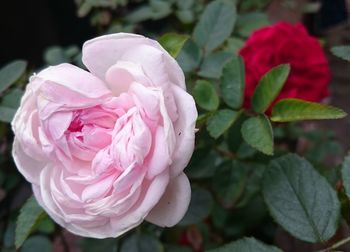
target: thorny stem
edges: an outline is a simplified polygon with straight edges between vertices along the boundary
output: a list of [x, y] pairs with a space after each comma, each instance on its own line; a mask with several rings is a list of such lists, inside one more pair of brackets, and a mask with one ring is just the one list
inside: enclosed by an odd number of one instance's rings
[[335, 249], [336, 249], [349, 242], [350, 242], [350, 237], [346, 237], [348, 238], [343, 239], [329, 247], [323, 250], [317, 251], [320, 252], [328, 252], [335, 251]]

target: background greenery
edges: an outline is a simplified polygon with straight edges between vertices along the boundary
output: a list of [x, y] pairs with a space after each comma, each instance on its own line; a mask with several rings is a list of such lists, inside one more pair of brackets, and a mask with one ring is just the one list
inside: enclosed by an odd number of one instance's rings
[[[16, 170], [10, 154], [13, 136], [9, 124], [17, 108], [28, 78], [32, 73], [46, 66], [69, 62], [82, 67], [80, 49], [76, 44], [65, 47], [55, 46], [48, 48], [43, 55], [44, 65], [34, 69], [28, 66], [26, 61], [16, 60], [5, 65], [0, 71], [0, 166], [0, 247], [2, 252], [19, 251], [87, 251], [153, 252], [162, 251], [176, 252], [199, 251], [281, 251], [283, 244], [267, 245], [275, 243], [278, 232], [283, 229], [296, 239], [317, 244], [320, 249], [338, 245], [336, 241], [346, 237], [335, 236], [342, 224], [350, 220], [350, 157], [346, 157], [344, 163], [328, 161], [344, 151], [332, 132], [326, 132], [316, 129], [308, 129], [306, 124], [295, 121], [315, 119], [336, 119], [346, 116], [342, 110], [334, 107], [292, 99], [285, 99], [274, 106], [271, 115], [265, 113], [282, 88], [289, 74], [290, 68], [289, 64], [277, 66], [263, 77], [252, 99], [252, 110], [242, 109], [244, 84], [244, 63], [237, 53], [251, 32], [270, 23], [265, 11], [270, 0], [196, 0], [77, 0], [77, 16], [87, 17], [100, 34], [119, 32], [137, 32], [156, 39], [176, 58], [186, 75], [188, 90], [195, 98], [199, 112], [195, 152], [186, 172], [192, 183], [192, 200], [188, 211], [183, 220], [173, 228], [163, 229], [147, 223], [119, 238], [103, 240], [80, 238], [68, 233], [52, 222], [30, 195], [28, 185]], [[350, 49], [346, 45], [331, 49], [334, 54], [346, 60], [350, 59]]]

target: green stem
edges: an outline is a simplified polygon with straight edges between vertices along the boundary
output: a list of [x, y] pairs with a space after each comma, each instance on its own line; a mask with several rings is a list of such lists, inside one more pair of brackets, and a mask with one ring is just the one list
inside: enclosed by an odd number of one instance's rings
[[321, 252], [328, 252], [333, 251], [338, 248], [347, 243], [350, 242], [350, 237], [348, 237], [334, 244], [330, 247], [326, 249], [318, 251]]

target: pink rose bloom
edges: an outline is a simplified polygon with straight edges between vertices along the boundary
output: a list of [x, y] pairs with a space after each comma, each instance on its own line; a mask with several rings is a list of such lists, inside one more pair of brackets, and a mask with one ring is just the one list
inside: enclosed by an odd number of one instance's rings
[[68, 64], [49, 67], [31, 78], [12, 124], [15, 135], [13, 150], [13, 156], [19, 170], [32, 185], [35, 196], [38, 202], [56, 222], [77, 235], [97, 238], [116, 237], [140, 224], [144, 219], [159, 226], [173, 226], [182, 219], [188, 207], [191, 195], [189, 182], [183, 170], [188, 163], [194, 148], [195, 124], [197, 113], [193, 97], [186, 92], [184, 75], [176, 61], [155, 41], [139, 35], [120, 33], [96, 38], [86, 42], [83, 47], [83, 62], [90, 72]]

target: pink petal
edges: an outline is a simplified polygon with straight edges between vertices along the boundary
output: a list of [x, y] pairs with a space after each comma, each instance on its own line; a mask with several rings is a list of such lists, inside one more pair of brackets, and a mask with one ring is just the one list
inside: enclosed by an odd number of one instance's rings
[[20, 172], [30, 183], [38, 185], [39, 184], [40, 174], [44, 168], [46, 161], [35, 160], [32, 156], [27, 155], [22, 148], [21, 144], [20, 143], [16, 137], [15, 137], [12, 151], [12, 155], [16, 164], [17, 168]]
[[113, 174], [107, 176], [106, 177], [99, 180], [88, 186], [83, 190], [82, 195], [82, 200], [85, 201], [93, 199], [97, 199], [105, 196], [111, 189], [113, 185], [113, 182], [116, 178], [117, 177]]
[[[118, 34], [105, 35], [85, 42], [82, 52], [83, 56], [82, 59], [85, 66], [95, 75], [101, 79], [105, 78], [105, 74], [110, 67], [120, 60], [129, 61], [138, 64], [140, 64], [143, 69], [148, 68], [148, 73], [152, 75], [149, 70], [153, 68], [152, 72], [156, 66], [146, 66], [149, 62], [146, 57], [151, 56], [157, 56], [152, 62], [152, 64], [162, 62], [162, 65], [158, 65], [164, 71], [162, 75], [167, 74], [170, 82], [181, 87], [181, 88], [186, 89], [184, 76], [183, 72], [177, 63], [175, 59], [170, 56], [156, 41], [144, 37], [140, 35], [125, 33], [116, 33]], [[156, 51], [147, 49], [147, 45], [161, 52], [154, 54]], [[132, 55], [131, 52], [135, 51], [138, 46], [139, 55]], [[159, 86], [165, 83], [157, 83]], [[148, 54], [151, 50], [153, 54]], [[96, 58], [102, 59], [104, 60], [96, 60]], [[126, 57], [127, 53], [130, 56]], [[157, 73], [160, 73], [159, 68]]]
[[143, 85], [150, 85], [150, 82], [144, 74], [140, 66], [131, 62], [119, 61], [114, 65], [107, 70], [105, 78], [108, 85], [110, 89], [115, 96], [119, 96], [122, 92], [127, 92], [131, 84], [135, 82], [143, 83]]
[[118, 218], [111, 219], [111, 224], [115, 231], [115, 236], [121, 235], [136, 226], [140, 224], [148, 214], [151, 209], [157, 204], [164, 193], [167, 186], [169, 182], [169, 175], [166, 173], [162, 173], [153, 180], [148, 183], [144, 183], [141, 191], [142, 195], [140, 195], [139, 200], [125, 215]]
[[141, 65], [143, 70], [148, 78], [153, 82], [153, 86], [166, 87], [170, 82], [165, 63], [164, 58], [164, 53], [160, 50], [149, 45], [144, 44], [133, 47], [133, 50], [129, 50], [124, 53], [121, 58], [122, 60], [127, 61], [133, 62]]
[[165, 192], [160, 200], [157, 204], [151, 211], [146, 218], [146, 220], [156, 225], [163, 227], [170, 227], [175, 225], [182, 219], [186, 212], [188, 208], [190, 202], [191, 196], [191, 190], [189, 181], [187, 177], [183, 172], [177, 177], [173, 178], [169, 184]]
[[56, 140], [62, 137], [69, 126], [72, 120], [73, 113], [71, 112], [57, 112], [53, 114], [52, 114], [50, 118], [45, 122], [43, 123], [47, 123], [47, 130], [50, 134], [53, 139]]
[[148, 43], [147, 39], [140, 35], [124, 33], [118, 33], [109, 35], [101, 36], [85, 42], [83, 46], [82, 53], [82, 61], [89, 71], [103, 80], [108, 69], [119, 61], [121, 57], [121, 55], [131, 48], [137, 45]]
[[177, 121], [175, 122], [174, 127], [176, 139], [176, 145], [174, 153], [172, 158], [173, 162], [170, 168], [170, 172], [172, 177], [176, 176], [181, 173], [188, 163], [192, 155], [194, 149], [195, 137], [195, 125], [198, 115], [193, 97], [177, 86], [173, 86], [173, 90], [175, 101], [176, 102], [179, 116]]
[[166, 141], [163, 127], [158, 127], [156, 133], [155, 132], [155, 137], [153, 145], [153, 152], [150, 152], [151, 157], [150, 158], [147, 165], [149, 167], [147, 173], [147, 178], [149, 178], [150, 179], [164, 171], [164, 169], [168, 168], [171, 162], [171, 159], [170, 159]]
[[72, 65], [66, 63], [47, 68], [39, 73], [36, 77], [41, 79], [49, 81], [65, 88], [63, 89], [55, 86], [51, 87], [47, 87], [47, 84], [44, 83], [43, 85], [45, 89], [50, 88], [47, 93], [54, 95], [55, 87], [59, 91], [58, 95], [65, 95], [64, 91], [67, 90], [66, 93], [69, 91], [90, 98], [99, 98], [106, 95], [110, 94], [110, 92], [103, 82], [90, 73], [82, 69]]

